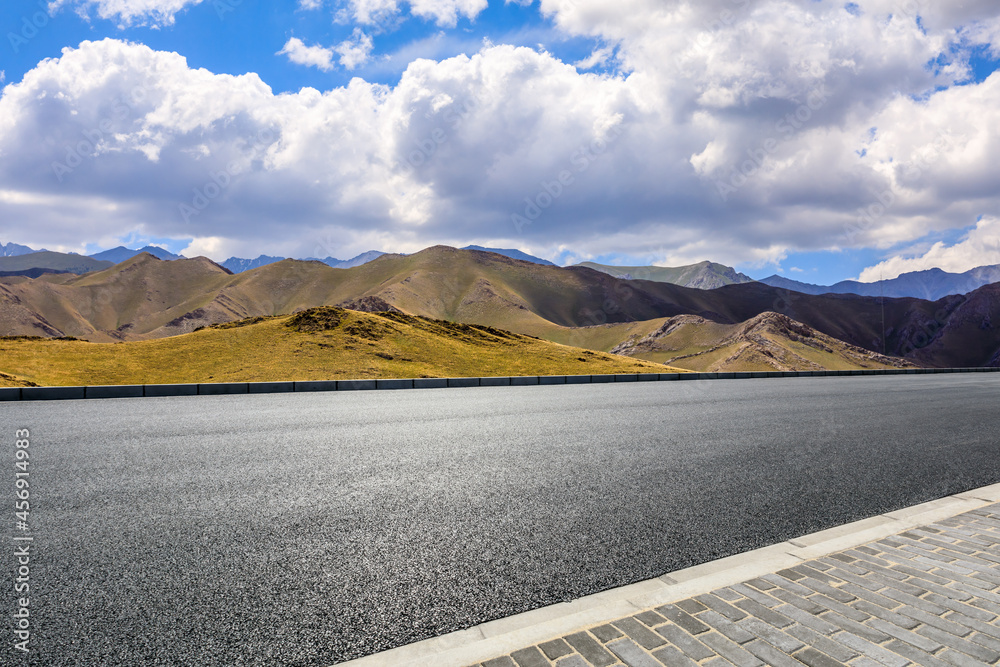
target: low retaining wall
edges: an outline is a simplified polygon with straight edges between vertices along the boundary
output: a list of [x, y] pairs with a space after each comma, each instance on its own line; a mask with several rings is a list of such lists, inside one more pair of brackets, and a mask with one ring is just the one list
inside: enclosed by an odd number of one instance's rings
[[688, 373], [501, 377], [344, 380], [289, 382], [252, 382], [189, 384], [91, 386], [45, 387], [0, 387], [0, 401], [35, 400], [59, 400], [146, 397], [348, 391], [392, 390], [446, 388], [608, 383], [625, 382], [674, 381], [777, 378], [782, 377], [825, 377], [999, 372], [1000, 368], [964, 368], [960, 369], [901, 369], [834, 371], [717, 373]]

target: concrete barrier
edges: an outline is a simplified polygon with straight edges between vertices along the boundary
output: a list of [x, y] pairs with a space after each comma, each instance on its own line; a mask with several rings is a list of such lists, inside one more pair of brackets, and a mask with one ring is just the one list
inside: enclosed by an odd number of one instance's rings
[[193, 396], [198, 394], [198, 384], [161, 384], [159, 385], [144, 385], [144, 395], [147, 397]]
[[198, 395], [221, 395], [244, 394], [248, 394], [248, 383], [207, 383], [198, 385]]
[[253, 394], [282, 393], [289, 393], [295, 391], [295, 382], [252, 382], [248, 384], [248, 393]]
[[0, 401], [33, 400], [55, 400], [97, 398], [153, 397], [301, 392], [443, 388], [450, 387], [484, 387], [629, 382], [797, 377], [876, 376], [957, 373], [987, 373], [1000, 372], [1000, 368], [957, 368], [953, 369], [885, 369], [808, 371], [800, 372], [753, 372], [731, 373], [727, 372], [557, 376], [536, 376], [461, 378], [443, 378], [278, 382], [124, 385], [53, 387], [0, 387]]
[[373, 390], [377, 389], [376, 380], [372, 379], [373, 380], [343, 380], [337, 381], [337, 391], [350, 391]]
[[85, 387], [85, 398], [135, 398], [144, 396], [144, 387], [141, 385], [106, 385], [102, 386], [89, 386]]
[[378, 379], [376, 382], [376, 388], [382, 390], [397, 390], [410, 389], [414, 388], [414, 381], [403, 379], [399, 380], [387, 379]]
[[298, 392], [319, 392], [338, 391], [338, 381], [328, 380], [330, 381], [295, 381], [293, 384], [293, 391]]
[[85, 399], [85, 387], [79, 386], [56, 386], [52, 387], [21, 387], [21, 398], [24, 400], [52, 400]]
[[448, 384], [446, 378], [418, 378], [413, 380], [413, 385], [415, 389], [426, 389], [447, 388]]

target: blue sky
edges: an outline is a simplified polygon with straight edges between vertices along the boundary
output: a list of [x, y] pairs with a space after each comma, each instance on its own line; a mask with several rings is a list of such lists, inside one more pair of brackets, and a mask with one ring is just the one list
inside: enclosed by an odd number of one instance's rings
[[[1000, 183], [992, 166], [1000, 127], [1000, 8], [985, 0], [927, 7], [910, 16], [889, 0], [842, 4], [825, 0], [710, 0], [692, 5], [676, 0], [308, 0], [280, 2], [241, 0], [15, 0], [0, 7], [2, 86], [0, 127], [0, 240], [78, 252], [149, 243], [215, 259], [262, 254], [348, 257], [370, 249], [409, 252], [437, 243], [514, 247], [556, 261], [675, 265], [708, 259], [729, 264], [756, 278], [776, 273], [818, 284], [938, 267], [955, 272], [1000, 260]], [[143, 94], [101, 132], [111, 104], [138, 90]]]

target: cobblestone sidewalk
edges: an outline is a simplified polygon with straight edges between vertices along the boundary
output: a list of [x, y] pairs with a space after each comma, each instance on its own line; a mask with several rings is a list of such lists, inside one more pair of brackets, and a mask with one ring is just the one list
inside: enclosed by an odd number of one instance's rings
[[485, 667], [657, 667], [729, 666], [822, 667], [841, 665], [902, 667], [913, 664], [934, 667], [1000, 665], [1000, 504], [996, 504], [730, 586], [577, 632], [477, 664]]

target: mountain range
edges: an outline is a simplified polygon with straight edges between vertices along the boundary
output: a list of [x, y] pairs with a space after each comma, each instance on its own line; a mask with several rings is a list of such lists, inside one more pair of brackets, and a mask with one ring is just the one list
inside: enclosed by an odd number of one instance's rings
[[[966, 294], [986, 285], [1000, 281], [1000, 264], [974, 268], [963, 273], [950, 273], [937, 269], [902, 274], [896, 278], [870, 283], [847, 280], [831, 285], [816, 285], [774, 275], [757, 281], [774, 287], [811, 295], [832, 294], [852, 294], [875, 297], [916, 298], [934, 301], [953, 294]], [[66, 272], [80, 274], [117, 264], [144, 252], [164, 260], [176, 260], [184, 257], [154, 246], [134, 250], [122, 246], [90, 255], [89, 259], [107, 264], [89, 262], [77, 255], [34, 250], [26, 246], [10, 243], [0, 245], [0, 276], [22, 275], [35, 278], [46, 272]], [[614, 266], [588, 262], [576, 265], [592, 269], [625, 280], [643, 280], [668, 283], [686, 287], [709, 290], [731, 285], [755, 282], [752, 278], [722, 264], [705, 261], [678, 267], [642, 266]], [[284, 257], [261, 255], [254, 259], [231, 257], [219, 264], [234, 274], [283, 261]], [[333, 268], [349, 269], [374, 261], [386, 253], [372, 250], [345, 261], [328, 256], [324, 259], [308, 258], [304, 261], [319, 261]], [[551, 262], [514, 249], [500, 249], [471, 245], [461, 249], [492, 253], [545, 266], [557, 266]]]
[[[809, 296], [753, 281], [705, 291], [662, 282], [625, 280], [585, 267], [546, 266], [487, 252], [438, 246], [410, 255], [387, 255], [351, 269], [335, 269], [315, 261], [284, 260], [235, 275], [206, 258], [161, 261], [146, 253], [102, 270], [83, 275], [49, 274], [33, 279], [20, 276], [0, 279], [0, 335], [71, 336], [97, 342], [148, 340], [189, 333], [198, 328], [252, 317], [282, 315], [317, 306], [343, 306], [370, 311], [401, 311], [410, 315], [498, 328], [604, 353], [616, 349], [641, 358], [666, 352], [680, 358], [699, 350], [674, 353], [666, 348], [724, 347], [746, 343], [761, 331], [809, 363], [874, 367], [901, 362], [880, 357], [879, 353], [924, 366], [975, 366], [1000, 364], [1000, 329], [992, 326], [994, 316], [1000, 321], [1000, 284], [934, 301], [830, 294]], [[684, 324], [689, 332], [701, 329], [698, 345], [680, 345], [677, 337], [629, 350], [617, 347], [633, 338], [641, 342], [678, 315], [701, 318]], [[736, 357], [727, 368], [753, 370], [801, 365], [792, 355], [777, 353], [758, 337], [758, 354]], [[789, 321], [766, 318], [740, 333], [739, 327], [767, 313], [778, 313]], [[705, 367], [705, 355], [689, 363]], [[673, 364], [686, 368], [684, 358]]]
[[936, 300], [952, 294], [965, 294], [992, 283], [1000, 282], [1000, 264], [974, 268], [963, 273], [949, 273], [937, 268], [922, 271], [905, 273], [896, 278], [869, 283], [848, 280], [827, 286], [805, 283], [774, 275], [759, 281], [766, 284], [806, 294], [823, 294], [827, 293], [854, 294], [865, 296], [908, 297]]

